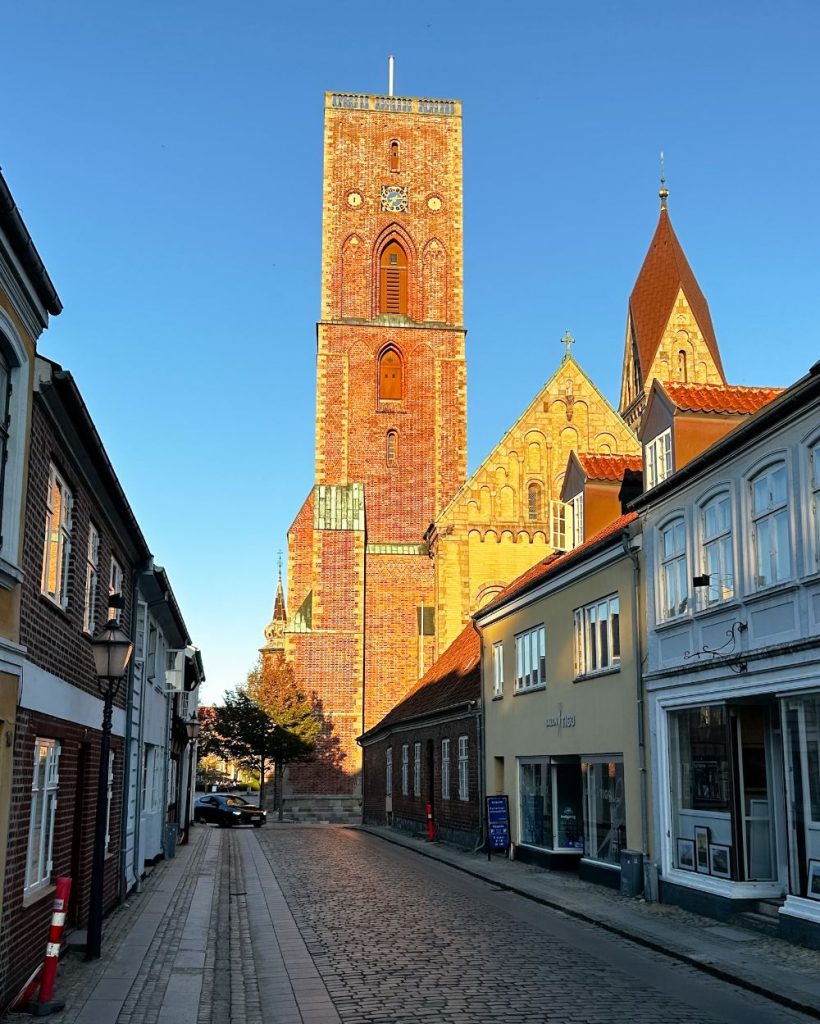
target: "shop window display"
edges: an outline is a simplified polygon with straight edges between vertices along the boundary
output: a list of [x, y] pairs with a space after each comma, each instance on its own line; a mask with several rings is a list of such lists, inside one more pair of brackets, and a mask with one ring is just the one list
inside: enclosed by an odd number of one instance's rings
[[577, 758], [564, 762], [544, 758], [520, 760], [520, 843], [555, 850], [583, 850], [583, 824], [580, 765]]
[[614, 864], [620, 864], [620, 853], [626, 843], [624, 780], [623, 761], [590, 759], [582, 762], [584, 821], [584, 851], [587, 858]]

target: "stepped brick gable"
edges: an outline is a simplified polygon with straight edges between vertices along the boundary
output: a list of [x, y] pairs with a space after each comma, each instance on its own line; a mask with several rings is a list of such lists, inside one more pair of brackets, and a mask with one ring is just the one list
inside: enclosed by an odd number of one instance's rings
[[462, 630], [469, 615], [496, 597], [506, 584], [554, 550], [570, 547], [568, 511], [559, 498], [570, 451], [582, 450], [606, 456], [619, 455], [639, 456], [640, 449], [637, 438], [569, 354], [530, 405], [436, 520], [428, 535], [435, 560], [437, 650], [443, 652]]

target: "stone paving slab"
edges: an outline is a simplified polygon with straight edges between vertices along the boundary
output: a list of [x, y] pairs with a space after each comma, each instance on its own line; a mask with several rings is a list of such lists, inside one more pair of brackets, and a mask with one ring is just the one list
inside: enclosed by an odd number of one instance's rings
[[759, 932], [717, 924], [712, 919], [688, 912], [674, 906], [621, 896], [616, 890], [582, 881], [569, 873], [553, 872], [496, 855], [489, 862], [485, 854], [475, 854], [386, 827], [366, 826], [347, 826], [454, 867], [486, 882], [534, 900], [576, 918], [594, 924], [752, 991], [768, 996], [783, 1005], [820, 1018], [820, 953]]

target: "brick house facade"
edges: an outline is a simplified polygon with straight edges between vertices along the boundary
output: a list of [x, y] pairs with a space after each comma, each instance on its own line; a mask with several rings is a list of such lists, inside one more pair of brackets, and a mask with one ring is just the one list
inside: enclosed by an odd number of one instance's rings
[[[0, 938], [0, 1007], [13, 997], [43, 958], [52, 909], [53, 880], [61, 875], [73, 878], [68, 926], [82, 927], [87, 919], [103, 708], [94, 671], [91, 638], [107, 620], [109, 592], [116, 589], [125, 600], [120, 620], [126, 632], [131, 632], [134, 573], [146, 565], [151, 555], [71, 375], [56, 364], [37, 357], [31, 423], [32, 438], [25, 523], [20, 641], [26, 650], [13, 751], [13, 785]], [[120, 896], [120, 842], [123, 783], [126, 688], [124, 684], [115, 698], [110, 762], [108, 842], [104, 873], [104, 910], [108, 911]]]
[[480, 695], [480, 643], [472, 621], [412, 690], [379, 724], [359, 737], [364, 759], [363, 814], [364, 823], [394, 826], [412, 832], [427, 833], [429, 807], [434, 837], [469, 848], [481, 841], [481, 802], [479, 733]]

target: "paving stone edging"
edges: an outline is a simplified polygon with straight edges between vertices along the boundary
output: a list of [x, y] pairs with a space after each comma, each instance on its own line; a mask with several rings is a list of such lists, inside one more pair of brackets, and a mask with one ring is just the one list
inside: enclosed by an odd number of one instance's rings
[[365, 832], [386, 842], [451, 867], [467, 875], [545, 906], [559, 913], [594, 926], [688, 965], [722, 981], [764, 997], [782, 1006], [820, 1020], [820, 1003], [813, 1003], [794, 998], [784, 991], [763, 986], [750, 977], [721, 967], [641, 933], [637, 930], [613, 923], [550, 899], [526, 888], [492, 876], [486, 872], [459, 862], [445, 854], [451, 851], [436, 846], [420, 847], [416, 838], [388, 834], [387, 830], [364, 825], [346, 827]]

